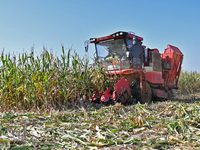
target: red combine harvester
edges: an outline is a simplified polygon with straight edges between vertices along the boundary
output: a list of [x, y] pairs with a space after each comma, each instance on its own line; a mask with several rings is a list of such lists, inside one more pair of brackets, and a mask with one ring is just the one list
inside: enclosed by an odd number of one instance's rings
[[[90, 38], [90, 40], [85, 42], [86, 51], [88, 51], [88, 43], [95, 43], [96, 55], [98, 60], [107, 71], [109, 76], [116, 75], [121, 77], [116, 83], [114, 89], [107, 89], [101, 96], [100, 101], [105, 104], [109, 104], [115, 102], [120, 102], [123, 104], [127, 104], [131, 103], [135, 100], [141, 103], [151, 102], [152, 97], [159, 98], [168, 99], [176, 95], [178, 87], [178, 80], [180, 75], [183, 56], [182, 52], [176, 47], [169, 44], [162, 55], [157, 48], [151, 49], [143, 45], [142, 44], [143, 38], [136, 35], [132, 32], [124, 32], [120, 31], [106, 36], [95, 38]], [[94, 101], [98, 98], [94, 96], [92, 99]]]

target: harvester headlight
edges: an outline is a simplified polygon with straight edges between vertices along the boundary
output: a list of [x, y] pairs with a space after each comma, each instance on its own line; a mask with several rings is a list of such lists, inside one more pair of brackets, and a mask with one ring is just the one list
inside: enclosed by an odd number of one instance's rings
[[121, 31], [114, 33], [110, 36], [115, 37], [122, 36], [126, 36], [126, 33]]
[[94, 38], [90, 38], [90, 41], [91, 43], [96, 41], [98, 39]]

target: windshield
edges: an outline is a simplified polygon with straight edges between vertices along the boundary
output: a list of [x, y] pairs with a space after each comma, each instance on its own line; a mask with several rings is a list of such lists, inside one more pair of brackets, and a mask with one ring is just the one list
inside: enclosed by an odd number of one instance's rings
[[116, 54], [120, 56], [118, 57], [122, 57], [124, 55], [125, 57], [126, 53], [126, 45], [124, 41], [124, 39], [115, 39], [117, 40], [112, 39], [114, 40], [103, 41], [99, 43], [96, 45], [97, 49], [97, 55], [99, 59], [101, 59], [107, 57], [109, 55], [111, 55]]
[[[104, 65], [108, 67], [107, 69], [110, 70], [116, 70], [120, 69], [120, 63], [122, 67], [121, 69], [125, 68], [129, 68], [130, 67], [129, 64], [130, 64], [129, 59], [126, 55], [127, 50], [125, 41], [123, 40], [125, 39], [113, 39], [111, 40], [103, 41], [96, 44], [97, 56], [99, 61], [103, 63]], [[111, 67], [109, 68], [109, 66], [113, 65], [112, 63], [116, 64], [115, 68]], [[117, 62], [119, 63], [116, 63]]]

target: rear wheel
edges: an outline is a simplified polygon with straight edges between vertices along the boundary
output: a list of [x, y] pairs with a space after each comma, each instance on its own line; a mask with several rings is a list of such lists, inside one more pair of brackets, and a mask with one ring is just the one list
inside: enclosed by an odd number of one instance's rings
[[167, 100], [171, 100], [172, 99], [172, 95], [171, 91], [167, 91]]
[[140, 103], [144, 104], [145, 103], [149, 103], [151, 101], [152, 95], [152, 91], [150, 85], [146, 82], [147, 83], [143, 82], [143, 86], [141, 92], [142, 90], [141, 96]]

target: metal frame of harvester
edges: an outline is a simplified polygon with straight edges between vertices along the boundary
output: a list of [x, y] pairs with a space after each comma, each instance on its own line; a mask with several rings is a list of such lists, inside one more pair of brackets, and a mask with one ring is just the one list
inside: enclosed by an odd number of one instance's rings
[[[96, 38], [92, 38], [84, 43], [87, 52], [89, 43], [94, 43], [96, 48], [96, 56], [98, 60], [107, 71], [109, 76], [116, 75], [121, 77], [115, 84], [114, 90], [108, 89], [101, 95], [100, 102], [107, 104], [113, 103], [115, 100], [124, 104], [132, 103], [134, 99], [141, 102], [141, 103], [150, 102], [153, 97], [166, 99], [176, 95], [178, 87], [178, 80], [180, 75], [183, 56], [182, 52], [176, 47], [169, 44], [162, 55], [157, 48], [151, 49], [143, 45], [142, 44], [143, 38], [136, 35], [132, 32], [124, 32], [120, 31], [109, 35]], [[95, 93], [91, 101], [96, 101], [97, 97], [96, 98]]]

